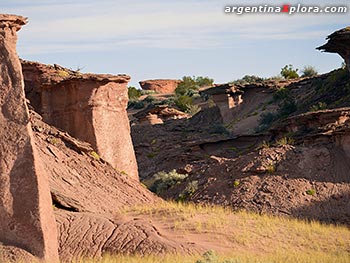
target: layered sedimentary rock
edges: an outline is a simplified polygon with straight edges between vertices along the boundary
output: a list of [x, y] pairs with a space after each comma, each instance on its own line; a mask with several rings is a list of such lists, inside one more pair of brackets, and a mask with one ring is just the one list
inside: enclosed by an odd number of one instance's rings
[[164, 123], [164, 121], [175, 119], [180, 119], [189, 117], [189, 115], [176, 109], [172, 108], [167, 105], [151, 105], [145, 109], [140, 111], [133, 115], [138, 121], [139, 124], [143, 124], [147, 125], [148, 124], [152, 125], [156, 124], [160, 124]]
[[338, 53], [344, 60], [346, 64], [349, 71], [350, 71], [350, 27], [346, 27], [346, 28], [336, 31], [327, 37], [328, 42], [325, 44], [319, 47], [317, 47], [317, 49], [325, 52], [334, 53]]
[[159, 93], [174, 93], [178, 85], [181, 81], [180, 80], [166, 79], [156, 79], [154, 80], [148, 80], [140, 81], [139, 83], [142, 89], [145, 90], [152, 90]]
[[222, 85], [218, 85], [214, 87], [201, 91], [201, 93], [211, 96], [211, 97], [219, 109], [224, 122], [225, 123], [229, 123], [232, 119], [232, 109], [239, 105], [243, 102], [242, 97], [242, 96], [244, 92], [236, 87], [235, 85], [231, 84], [224, 84]]
[[127, 84], [130, 79], [127, 75], [82, 74], [78, 72], [66, 69], [57, 65], [51, 66], [32, 62], [22, 61], [26, 93], [36, 111], [42, 116], [44, 121], [68, 132], [75, 137], [90, 143], [100, 156], [111, 164], [118, 170], [126, 173], [132, 177], [138, 180], [138, 170], [130, 133], [129, 121], [126, 110], [128, 100], [127, 89]]
[[[0, 135], [1, 139], [0, 144], [0, 242], [9, 247], [17, 247], [50, 262], [58, 261], [58, 254], [56, 224], [54, 219], [47, 175], [42, 167], [33, 141], [28, 110], [25, 99], [21, 66], [16, 51], [17, 32], [27, 21], [23, 17], [11, 15], [0, 15], [0, 63], [1, 67], [0, 76]], [[4, 249], [5, 253], [12, 250]]]

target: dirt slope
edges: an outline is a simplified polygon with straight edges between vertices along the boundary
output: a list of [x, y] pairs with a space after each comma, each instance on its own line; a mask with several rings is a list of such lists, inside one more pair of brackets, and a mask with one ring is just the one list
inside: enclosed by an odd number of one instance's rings
[[[216, 108], [209, 108], [186, 121], [176, 121], [148, 127], [133, 126], [133, 135], [139, 167], [146, 167], [141, 178], [147, 182], [152, 174], [163, 170], [167, 172], [173, 170], [190, 175], [182, 182], [161, 193], [161, 196], [170, 199], [179, 199], [185, 196], [185, 200], [203, 203], [219, 204], [237, 209], [246, 209], [257, 212], [291, 216], [294, 217], [319, 220], [323, 222], [350, 224], [350, 172], [348, 147], [349, 119], [349, 108], [341, 108], [349, 106], [349, 92], [348, 73], [343, 70], [338, 70], [312, 78], [283, 82], [270, 83], [265, 87], [243, 86], [244, 92], [243, 103], [232, 109], [232, 122], [229, 126], [224, 125], [232, 132], [211, 137], [207, 131], [220, 126], [220, 117], [212, 118], [211, 112]], [[257, 129], [260, 124], [259, 116], [269, 112], [275, 115], [274, 119], [262, 133]], [[191, 187], [191, 193], [183, 194]]]
[[159, 232], [152, 223], [132, 217], [120, 216], [120, 210], [132, 206], [151, 206], [162, 202], [162, 200], [149, 191], [136, 180], [114, 169], [95, 154], [89, 144], [75, 139], [65, 132], [48, 125], [41, 121], [41, 117], [31, 110], [31, 120], [34, 133], [35, 144], [39, 150], [39, 155], [49, 175], [51, 192], [59, 234], [59, 252], [61, 260], [70, 262], [72, 258], [89, 256], [98, 257], [105, 253], [122, 253], [159, 254], [171, 252], [182, 253], [198, 250], [194, 244], [190, 245], [181, 239], [174, 240], [163, 233]]

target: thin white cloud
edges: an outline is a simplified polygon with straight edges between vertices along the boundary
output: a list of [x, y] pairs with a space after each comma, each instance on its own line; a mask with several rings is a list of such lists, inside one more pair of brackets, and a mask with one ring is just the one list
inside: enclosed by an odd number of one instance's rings
[[[225, 47], [232, 45], [232, 41], [241, 40], [309, 39], [323, 37], [328, 33], [322, 27], [334, 24], [347, 24], [349, 15], [296, 15], [292, 16], [284, 15], [247, 15], [239, 16], [232, 14], [223, 14], [224, 4], [234, 4], [238, 1], [225, 2], [221, 1], [180, 1], [176, 3], [172, 2], [155, 0], [146, 2], [141, 0], [131, 2], [126, 0], [112, 1], [106, 1], [76, 1], [75, 3], [54, 1], [49, 4], [45, 1], [40, 1], [34, 6], [20, 4], [21, 1], [13, 1], [13, 8], [9, 3], [6, 10], [28, 16], [30, 23], [21, 31], [21, 35], [19, 48], [22, 54], [31, 54], [59, 52], [71, 52], [101, 50], [111, 50], [123, 47], [147, 47], [189, 49], [205, 49]], [[245, 1], [246, 5], [257, 1]], [[323, 4], [327, 1], [317, 1], [318, 4]]]

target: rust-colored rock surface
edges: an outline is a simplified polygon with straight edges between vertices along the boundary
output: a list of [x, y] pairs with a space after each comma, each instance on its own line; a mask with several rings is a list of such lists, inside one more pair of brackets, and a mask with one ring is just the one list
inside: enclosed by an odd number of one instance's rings
[[158, 230], [150, 221], [139, 218], [130, 218], [122, 216], [108, 217], [102, 215], [89, 213], [75, 213], [58, 210], [56, 216], [60, 232], [60, 253], [61, 257], [69, 262], [74, 258], [85, 257], [92, 257], [97, 258], [101, 256], [105, 253], [112, 254], [130, 254], [153, 255], [159, 255], [167, 253], [190, 253], [199, 249], [195, 244], [182, 241], [174, 240]]
[[148, 80], [140, 81], [139, 83], [142, 89], [145, 90], [152, 90], [159, 93], [174, 93], [178, 85], [181, 81], [180, 80], [166, 79], [156, 79], [154, 80]]
[[39, 155], [45, 166], [50, 178], [50, 185], [58, 228], [60, 258], [65, 262], [72, 262], [72, 259], [82, 257], [92, 257], [97, 258], [106, 253], [114, 254], [123, 253], [136, 253], [144, 255], [150, 254], [177, 253], [189, 253], [199, 248], [195, 245], [187, 243], [183, 240], [175, 239], [157, 228], [151, 221], [129, 216], [124, 211], [134, 206], [144, 206], [148, 208], [161, 203], [161, 199], [149, 191], [137, 181], [122, 173], [115, 170], [109, 163], [105, 162], [92, 153], [93, 149], [90, 144], [81, 141], [72, 137], [66, 132], [42, 122], [41, 116], [31, 110], [30, 113], [35, 144], [39, 151]]
[[150, 125], [161, 124], [168, 120], [180, 119], [189, 117], [189, 115], [185, 113], [174, 108], [172, 108], [167, 105], [150, 105], [147, 108], [138, 112], [133, 115], [137, 120], [138, 124]]
[[344, 60], [346, 64], [349, 71], [350, 73], [350, 27], [347, 27], [340, 30], [336, 31], [327, 37], [328, 42], [325, 44], [319, 47], [317, 47], [317, 49], [325, 52], [334, 53], [338, 53]]
[[0, 135], [1, 139], [0, 146], [0, 242], [6, 245], [20, 248], [38, 257], [51, 262], [58, 261], [57, 238], [56, 225], [53, 214], [47, 175], [41, 164], [36, 150], [33, 144], [32, 134], [27, 106], [25, 100], [21, 65], [16, 52], [16, 32], [27, 22], [24, 17], [9, 15], [0, 15], [0, 63], [1, 67], [0, 80]]
[[31, 114], [32, 127], [34, 131], [35, 145], [37, 147], [39, 155], [49, 176], [50, 185], [52, 198], [55, 206], [70, 211], [80, 212], [107, 213], [115, 213], [122, 207], [130, 205], [149, 204], [155, 203], [158, 199], [137, 181], [131, 178], [123, 172], [117, 171], [109, 164], [105, 162], [93, 153], [93, 149], [90, 144], [81, 141], [72, 137], [66, 132], [58, 129], [42, 122], [39, 115], [32, 111]]
[[73, 136], [82, 140], [90, 143], [98, 154], [105, 160], [118, 170], [123, 172], [138, 180], [138, 172], [137, 165], [130, 133], [129, 121], [126, 110], [128, 100], [127, 89], [127, 84], [130, 78], [128, 75], [116, 75], [84, 74], [63, 68], [57, 65], [51, 66], [33, 62], [22, 61], [23, 72], [24, 76], [26, 93], [33, 106], [38, 113], [43, 116], [44, 121], [68, 132]]
[[0, 244], [0, 262], [11, 263], [15, 263], [19, 262], [24, 263], [34, 263], [38, 261], [33, 255], [26, 251], [17, 247], [11, 246], [5, 246]]

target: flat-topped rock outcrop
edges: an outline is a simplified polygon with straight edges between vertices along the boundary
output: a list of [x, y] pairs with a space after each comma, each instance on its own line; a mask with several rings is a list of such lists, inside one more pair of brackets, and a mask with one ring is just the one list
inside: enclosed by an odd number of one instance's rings
[[181, 81], [180, 80], [166, 79], [156, 79], [154, 80], [148, 80], [140, 81], [139, 83], [142, 89], [145, 90], [152, 90], [159, 93], [174, 93], [178, 85]]
[[51, 66], [34, 62], [22, 61], [23, 72], [24, 76], [26, 94], [31, 103], [36, 111], [42, 116], [44, 121], [68, 132], [73, 136], [82, 140], [90, 143], [100, 157], [107, 161], [118, 170], [123, 172], [138, 180], [138, 170], [130, 133], [129, 121], [126, 110], [128, 101], [127, 86], [130, 77], [126, 75], [82, 74], [76, 71], [69, 70], [57, 65]]

